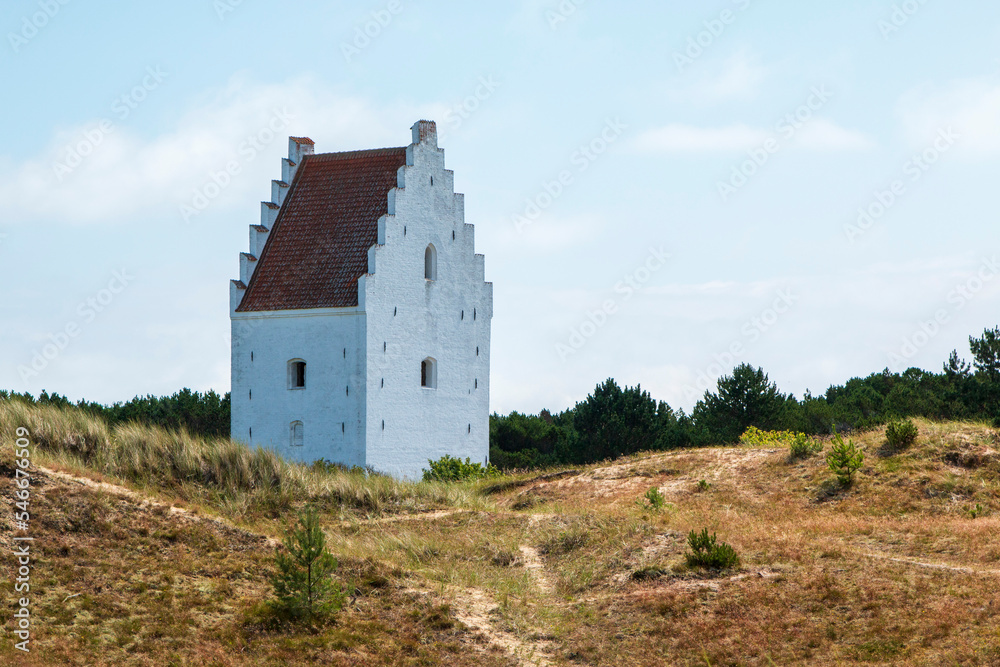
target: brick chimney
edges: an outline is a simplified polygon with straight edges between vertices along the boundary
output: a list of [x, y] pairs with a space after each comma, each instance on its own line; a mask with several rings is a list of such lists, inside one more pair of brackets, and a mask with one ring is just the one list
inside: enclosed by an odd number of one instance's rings
[[420, 120], [411, 127], [413, 144], [426, 144], [437, 149], [437, 135], [436, 124], [434, 121]]
[[288, 159], [297, 165], [301, 164], [303, 157], [314, 154], [314, 141], [307, 137], [289, 137], [289, 150]]

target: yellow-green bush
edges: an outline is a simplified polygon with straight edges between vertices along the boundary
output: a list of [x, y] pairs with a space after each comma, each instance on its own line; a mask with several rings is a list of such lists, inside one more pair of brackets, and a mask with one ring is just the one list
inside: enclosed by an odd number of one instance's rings
[[739, 439], [742, 445], [758, 447], [788, 447], [790, 451], [790, 458], [795, 459], [808, 457], [822, 450], [822, 445], [805, 433], [789, 431], [765, 431], [750, 425]]
[[748, 446], [770, 447], [773, 446], [790, 446], [795, 439], [797, 433], [790, 431], [765, 431], [753, 426], [749, 426], [740, 438], [740, 444]]

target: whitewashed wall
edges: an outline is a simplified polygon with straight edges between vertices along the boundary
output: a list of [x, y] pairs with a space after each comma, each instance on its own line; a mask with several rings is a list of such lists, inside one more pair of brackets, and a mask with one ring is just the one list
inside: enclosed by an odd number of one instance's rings
[[[271, 447], [289, 459], [310, 462], [322, 458], [351, 465], [365, 465], [364, 440], [365, 380], [364, 313], [355, 307], [255, 313], [234, 313], [232, 321], [232, 437], [256, 446]], [[288, 361], [299, 358], [306, 362], [306, 388], [288, 389]], [[303, 422], [303, 446], [291, 446], [290, 425], [295, 420]]]
[[[484, 257], [474, 253], [474, 226], [464, 223], [464, 196], [454, 193], [454, 173], [444, 168], [444, 151], [438, 148], [432, 125], [421, 128], [419, 123], [413, 127], [413, 142], [407, 152], [407, 165], [399, 169], [397, 189], [390, 192], [389, 214], [379, 221], [379, 244], [369, 252], [369, 274], [359, 282], [359, 299], [367, 316], [367, 464], [396, 476], [419, 477], [429, 460], [448, 454], [484, 463], [488, 461], [490, 326], [492, 315], [492, 285], [484, 282]], [[432, 356], [438, 364], [436, 389], [421, 388], [421, 360]], [[437, 249], [437, 280], [424, 280], [424, 254], [429, 243]]]

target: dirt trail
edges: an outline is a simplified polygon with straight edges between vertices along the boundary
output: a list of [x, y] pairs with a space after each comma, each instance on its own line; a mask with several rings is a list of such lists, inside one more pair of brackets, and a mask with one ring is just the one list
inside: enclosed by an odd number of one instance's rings
[[912, 559], [893, 557], [881, 554], [866, 552], [859, 552], [859, 555], [875, 559], [894, 562], [926, 568], [980, 575], [1000, 576], [1000, 570], [978, 569], [972, 567], [942, 563], [925, 562]]
[[353, 520], [345, 520], [340, 523], [341, 528], [348, 528], [365, 525], [371, 525], [388, 524], [412, 521], [424, 521], [435, 520], [463, 513], [473, 512], [475, 510], [466, 510], [455, 509], [451, 510], [440, 510], [410, 514], [393, 515], [367, 519]]
[[[124, 487], [104, 482], [98, 482], [89, 478], [76, 476], [71, 474], [46, 468], [41, 466], [37, 466], [36, 471], [43, 474], [48, 477], [54, 478], [82, 485], [92, 489], [105, 491], [111, 494], [135, 500], [146, 506], [163, 506], [163, 504], [151, 499], [143, 497], [136, 493]], [[179, 508], [170, 507], [173, 510], [184, 511]]]
[[521, 545], [519, 549], [522, 555], [525, 568], [532, 574], [540, 590], [546, 594], [551, 595], [555, 594], [555, 587], [547, 574], [538, 549], [529, 545]]
[[[498, 627], [493, 619], [497, 614], [499, 606], [487, 593], [479, 589], [448, 586], [444, 592], [445, 598], [451, 602], [454, 618], [477, 632], [492, 645], [501, 649], [513, 658], [523, 667], [551, 667], [552, 663], [550, 659], [552, 650], [551, 643], [543, 640], [524, 640], [512, 633]], [[441, 591], [418, 588], [410, 588], [407, 592], [424, 596], [437, 597], [441, 596]]]

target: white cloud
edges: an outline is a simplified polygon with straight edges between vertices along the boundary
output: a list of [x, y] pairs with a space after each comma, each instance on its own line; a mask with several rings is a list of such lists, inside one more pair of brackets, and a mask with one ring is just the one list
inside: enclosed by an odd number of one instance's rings
[[992, 79], [971, 79], [955, 81], [944, 87], [926, 85], [910, 91], [900, 98], [898, 109], [907, 141], [915, 148], [924, 148], [933, 141], [941, 130], [952, 127], [960, 136], [956, 150], [981, 155], [992, 155], [1000, 153], [1000, 125], [997, 121], [1000, 116], [1000, 84]]
[[869, 149], [874, 145], [873, 141], [863, 133], [841, 127], [826, 119], [814, 119], [802, 127], [795, 135], [795, 144], [800, 148], [818, 151], [860, 151]]
[[[276, 175], [278, 159], [286, 154], [288, 135], [311, 135], [321, 152], [356, 149], [376, 145], [405, 145], [410, 140], [406, 129], [418, 118], [442, 113], [438, 107], [374, 108], [362, 99], [337, 96], [306, 77], [279, 84], [261, 85], [236, 76], [223, 88], [202, 99], [200, 104], [184, 114], [168, 132], [147, 139], [123, 124], [115, 124], [110, 132], [96, 134], [101, 119], [56, 132], [49, 144], [34, 157], [20, 164], [0, 163], [0, 197], [8, 207], [8, 219], [14, 222], [62, 222], [81, 224], [122, 221], [150, 213], [170, 211], [180, 217], [180, 204], [190, 204], [196, 189], [203, 189], [231, 160], [239, 164], [240, 171], [212, 202], [212, 207], [237, 204], [266, 191], [262, 188]], [[67, 147], [86, 142], [89, 131], [96, 147], [70, 173], [56, 174], [56, 164], [66, 163]], [[259, 153], [247, 143], [249, 137], [266, 135], [270, 125], [276, 132]], [[292, 120], [283, 126], [285, 114]]]

